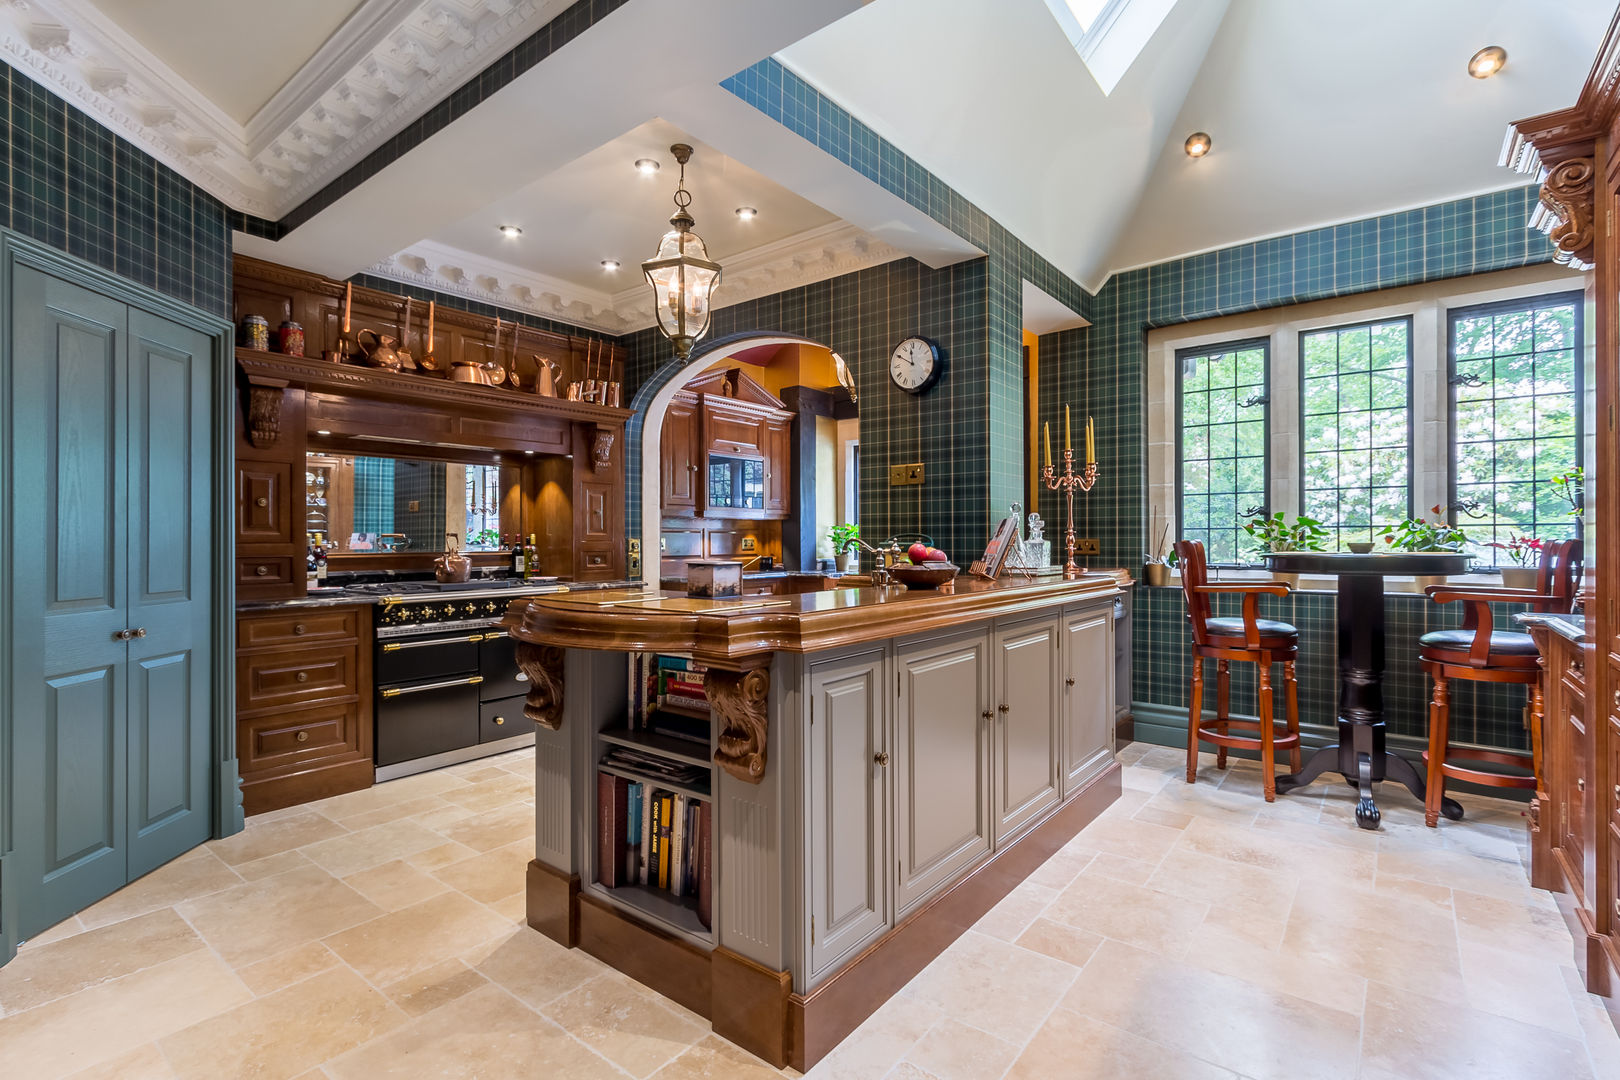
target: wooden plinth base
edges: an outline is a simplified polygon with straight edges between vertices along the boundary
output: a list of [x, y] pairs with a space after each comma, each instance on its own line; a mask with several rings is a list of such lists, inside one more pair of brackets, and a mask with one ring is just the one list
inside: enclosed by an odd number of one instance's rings
[[714, 1032], [772, 1064], [807, 1071], [1121, 794], [1121, 771], [1117, 763], [1093, 779], [1087, 786], [1016, 841], [1004, 847], [908, 917], [806, 996], [791, 993], [791, 972], [770, 970], [721, 946], [707, 951], [639, 920], [601, 899], [580, 891], [578, 878], [532, 860], [527, 875], [527, 920], [530, 926], [567, 947], [580, 947], [620, 971], [710, 1020]]

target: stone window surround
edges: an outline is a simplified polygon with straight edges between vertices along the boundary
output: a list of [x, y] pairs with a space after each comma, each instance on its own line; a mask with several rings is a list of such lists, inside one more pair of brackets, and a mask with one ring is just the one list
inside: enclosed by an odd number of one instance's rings
[[[1419, 510], [1447, 501], [1449, 464], [1446, 315], [1450, 309], [1584, 288], [1591, 275], [1545, 264], [1195, 321], [1149, 331], [1147, 351], [1147, 471], [1149, 524], [1171, 519], [1171, 538], [1180, 534], [1175, 520], [1176, 430], [1175, 357], [1178, 350], [1263, 337], [1270, 341], [1270, 467], [1271, 512], [1299, 513], [1300, 393], [1299, 340], [1301, 332], [1408, 315], [1412, 319], [1413, 469], [1413, 506]], [[1337, 582], [1331, 577], [1302, 576], [1300, 589], [1334, 591]], [[1225, 570], [1211, 573], [1228, 580], [1270, 577], [1266, 570]], [[1414, 591], [1413, 578], [1386, 577], [1386, 591]], [[1498, 583], [1496, 575], [1474, 575], [1480, 583]], [[1587, 363], [1595, 345], [1589, 332], [1586, 336]], [[1595, 437], [1588, 423], [1588, 442]]]

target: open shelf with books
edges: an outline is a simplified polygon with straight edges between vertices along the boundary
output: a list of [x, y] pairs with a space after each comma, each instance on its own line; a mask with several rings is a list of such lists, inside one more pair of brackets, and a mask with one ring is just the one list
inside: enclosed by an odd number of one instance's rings
[[629, 697], [623, 718], [604, 717], [595, 740], [596, 783], [594, 871], [588, 889], [614, 904], [703, 944], [712, 946], [713, 723], [703, 689], [704, 669], [687, 658], [647, 653], [629, 653]]

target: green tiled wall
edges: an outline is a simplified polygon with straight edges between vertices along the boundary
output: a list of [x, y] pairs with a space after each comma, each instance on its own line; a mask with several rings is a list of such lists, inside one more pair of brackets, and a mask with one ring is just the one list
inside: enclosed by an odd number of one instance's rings
[[224, 205], [11, 67], [0, 64], [0, 224], [209, 312], [230, 317], [230, 237]]

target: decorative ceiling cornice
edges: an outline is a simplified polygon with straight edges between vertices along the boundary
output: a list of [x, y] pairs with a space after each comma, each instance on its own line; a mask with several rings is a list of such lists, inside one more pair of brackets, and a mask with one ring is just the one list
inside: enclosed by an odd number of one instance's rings
[[542, 27], [565, 7], [569, 0], [367, 0], [246, 126], [237, 123], [86, 0], [0, 0], [0, 58], [232, 207], [267, 219], [281, 218], [408, 125], [461, 84]]
[[[619, 335], [655, 325], [651, 296], [637, 269], [625, 267], [633, 284], [613, 293], [583, 288], [549, 276], [433, 242], [421, 242], [369, 268], [368, 274], [527, 313]], [[836, 222], [722, 259], [722, 281], [715, 294], [719, 309], [900, 259], [905, 254], [848, 223]]]

